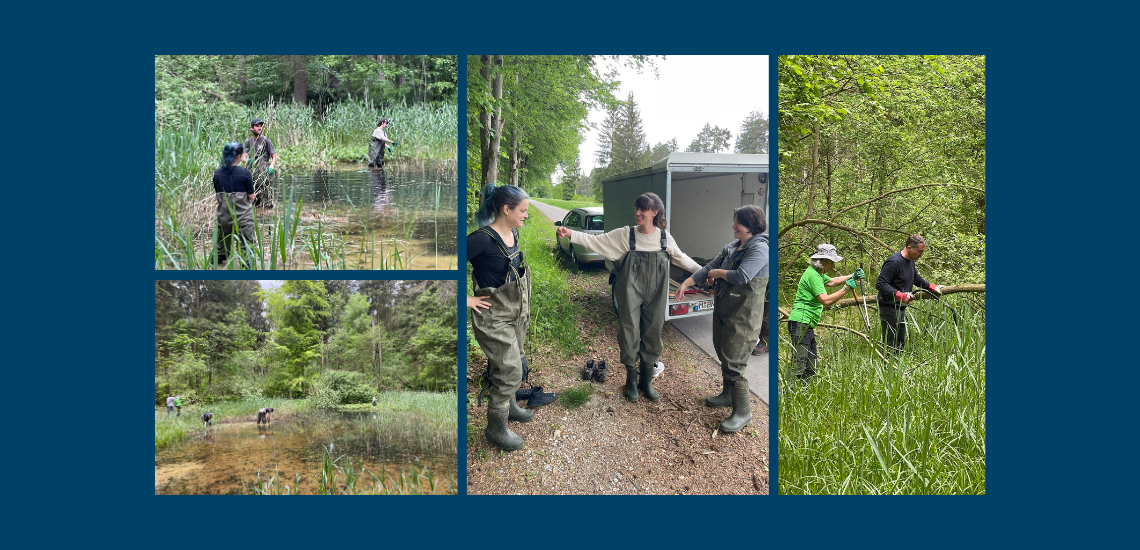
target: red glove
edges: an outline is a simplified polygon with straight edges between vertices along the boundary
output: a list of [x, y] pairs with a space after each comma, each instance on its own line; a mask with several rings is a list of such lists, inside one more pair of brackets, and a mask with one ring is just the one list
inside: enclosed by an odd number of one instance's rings
[[930, 284], [930, 290], [935, 293], [939, 295], [943, 294], [942, 293], [942, 285]]
[[905, 293], [901, 291], [896, 291], [895, 296], [896, 300], [905, 303], [907, 303], [913, 299], [913, 295], [909, 293]]

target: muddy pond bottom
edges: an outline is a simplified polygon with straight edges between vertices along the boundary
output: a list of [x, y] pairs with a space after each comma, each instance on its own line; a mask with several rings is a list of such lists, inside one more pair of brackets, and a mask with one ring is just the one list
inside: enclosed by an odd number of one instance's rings
[[[155, 454], [155, 494], [234, 494], [253, 493], [259, 471], [263, 480], [277, 475], [280, 483], [296, 487], [301, 494], [317, 494], [319, 477], [327, 455], [346, 470], [349, 463], [360, 478], [357, 487], [372, 488], [372, 473], [381, 478], [386, 485], [402, 481], [406, 485], [414, 470], [419, 477], [419, 491], [425, 493], [448, 494], [457, 477], [457, 443], [455, 434], [438, 430], [429, 420], [409, 411], [360, 412], [312, 411], [299, 413], [269, 426], [258, 426], [253, 422], [223, 423], [199, 431], [182, 442]], [[300, 484], [294, 483], [294, 475], [300, 473]]]

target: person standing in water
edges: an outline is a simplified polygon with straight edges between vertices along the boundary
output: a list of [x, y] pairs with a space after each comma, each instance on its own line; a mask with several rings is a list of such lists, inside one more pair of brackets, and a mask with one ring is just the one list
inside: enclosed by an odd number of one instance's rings
[[768, 280], [768, 237], [762, 234], [766, 228], [763, 210], [751, 204], [735, 209], [732, 226], [734, 241], [727, 244], [719, 255], [693, 275], [680, 284], [676, 292], [677, 301], [684, 301], [684, 292], [698, 280], [706, 281], [715, 288], [715, 299], [712, 320], [712, 341], [722, 369], [722, 393], [704, 399], [708, 407], [732, 407], [732, 415], [719, 424], [720, 431], [735, 434], [751, 422], [749, 386], [745, 368], [763, 324], [764, 302]]
[[251, 172], [240, 165], [246, 156], [242, 144], [235, 142], [225, 143], [223, 148], [221, 166], [214, 172], [213, 183], [217, 204], [217, 246], [216, 253], [218, 265], [225, 264], [231, 252], [238, 248], [243, 261], [253, 258], [256, 240], [254, 230], [253, 209], [251, 204], [255, 199], [253, 178]]
[[278, 160], [274, 145], [268, 137], [263, 135], [264, 121], [256, 117], [251, 120], [251, 131], [253, 136], [244, 141], [244, 148], [248, 153], [255, 185], [255, 199], [254, 206], [264, 206], [268, 208], [273, 208], [271, 188], [272, 177], [275, 172], [274, 167]]
[[529, 310], [531, 277], [520, 247], [518, 229], [528, 217], [528, 196], [521, 188], [511, 185], [496, 186], [492, 183], [483, 187], [483, 201], [476, 215], [479, 228], [467, 236], [467, 260], [473, 266], [474, 296], [467, 296], [467, 306], [474, 313], [470, 317], [473, 332], [488, 361], [487, 367], [490, 384], [488, 406], [488, 424], [484, 434], [489, 441], [507, 451], [518, 450], [523, 444], [523, 439], [508, 427], [508, 421], [530, 422], [536, 413], [519, 407], [516, 394], [522, 382], [526, 363], [524, 341], [530, 318]]
[[372, 398], [372, 399], [371, 403], [373, 407], [376, 407], [377, 403], [377, 398], [375, 394]]
[[275, 409], [267, 407], [259, 410], [257, 417], [257, 424], [259, 425], [263, 423], [267, 424], [271, 423], [271, 414]]
[[212, 426], [211, 421], [213, 416], [213, 412], [207, 412], [201, 415], [201, 419], [204, 423], [204, 427], [208, 427]]
[[573, 231], [563, 226], [557, 228], [557, 238], [570, 237], [571, 243], [583, 246], [614, 262], [617, 273], [613, 288], [618, 307], [620, 323], [618, 338], [621, 360], [627, 375], [624, 396], [630, 401], [637, 402], [639, 388], [652, 403], [661, 397], [652, 385], [653, 368], [663, 348], [661, 336], [668, 299], [670, 262], [690, 272], [697, 272], [701, 267], [679, 249], [672, 237], [665, 231], [666, 223], [663, 203], [655, 193], [644, 193], [634, 202], [636, 227], [622, 227], [601, 235], [594, 235]]
[[371, 133], [368, 157], [368, 164], [370, 168], [382, 168], [384, 164], [385, 150], [391, 153], [391, 146], [396, 146], [398, 143], [389, 139], [386, 133], [386, 129], [389, 123], [388, 118], [381, 118], [378, 123], [378, 127]]

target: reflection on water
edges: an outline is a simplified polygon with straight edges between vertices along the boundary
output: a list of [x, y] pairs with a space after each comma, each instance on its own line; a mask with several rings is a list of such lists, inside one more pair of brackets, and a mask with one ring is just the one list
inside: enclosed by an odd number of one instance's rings
[[[452, 172], [430, 169], [406, 171], [358, 169], [354, 167], [327, 169], [281, 174], [274, 183], [275, 202], [280, 209], [291, 196], [292, 203], [304, 200], [300, 218], [302, 235], [320, 233], [328, 240], [325, 249], [342, 248], [349, 269], [372, 269], [389, 268], [393, 251], [398, 252], [402, 266], [417, 269], [455, 269], [457, 265], [457, 220], [458, 188], [456, 176]], [[311, 266], [314, 261], [306, 256], [304, 265]]]
[[294, 473], [301, 473], [301, 493], [314, 493], [316, 488], [315, 479], [325, 453], [330, 453], [345, 465], [350, 459], [355, 469], [365, 468], [378, 475], [392, 475], [411, 466], [432, 471], [440, 477], [457, 475], [457, 441], [454, 433], [443, 435], [428, 419], [406, 417], [418, 415], [413, 411], [387, 411], [379, 413], [352, 413], [329, 411], [313, 411], [294, 415], [288, 420], [275, 422], [269, 426], [259, 426], [252, 422], [218, 425], [197, 436], [155, 454], [155, 494], [232, 494], [242, 492], [242, 481], [251, 486], [259, 471], [263, 478], [280, 474], [291, 486]]

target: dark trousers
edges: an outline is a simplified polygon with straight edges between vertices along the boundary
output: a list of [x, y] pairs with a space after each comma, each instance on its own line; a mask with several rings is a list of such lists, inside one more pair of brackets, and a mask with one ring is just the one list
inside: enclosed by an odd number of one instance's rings
[[880, 303], [878, 307], [884, 343], [888, 351], [901, 351], [904, 346], [906, 337], [906, 306], [888, 305]]
[[806, 381], [816, 374], [815, 368], [817, 360], [817, 344], [813, 327], [801, 322], [788, 321], [788, 330], [795, 348], [794, 367], [794, 373], [797, 378]]

